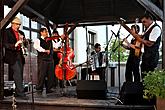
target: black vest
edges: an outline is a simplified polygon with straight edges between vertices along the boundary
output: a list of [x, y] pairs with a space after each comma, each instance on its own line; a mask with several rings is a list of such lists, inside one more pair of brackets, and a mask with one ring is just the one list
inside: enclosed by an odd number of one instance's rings
[[[154, 63], [155, 67], [158, 63], [159, 55], [158, 49], [159, 50], [160, 43], [161, 39], [161, 34], [157, 39], [155, 43], [150, 47], [146, 46], [144, 46], [144, 53], [142, 58], [144, 62], [146, 60], [152, 62], [153, 65]], [[149, 36], [151, 32], [155, 26], [159, 26], [155, 23], [144, 35], [144, 39], [147, 40], [149, 40]]]
[[50, 50], [50, 54], [48, 56], [48, 54], [44, 52], [39, 52], [38, 50], [38, 58], [44, 60], [52, 60], [53, 58], [53, 54], [52, 41], [47, 41], [47, 42], [41, 38], [39, 38], [40, 42], [40, 46], [46, 50]]

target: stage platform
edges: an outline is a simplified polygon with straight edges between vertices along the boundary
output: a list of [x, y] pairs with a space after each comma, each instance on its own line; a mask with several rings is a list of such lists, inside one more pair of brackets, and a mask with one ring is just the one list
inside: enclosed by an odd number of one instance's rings
[[[135, 105], [121, 105], [123, 104], [116, 105], [116, 104], [118, 100], [119, 89], [116, 87], [109, 87], [107, 88], [106, 99], [78, 99], [77, 96], [76, 90], [76, 86], [68, 86], [65, 88], [58, 88], [54, 89], [54, 92], [46, 95], [43, 95], [39, 96], [35, 91], [33, 94], [34, 98], [34, 102], [32, 99], [32, 93], [28, 93], [27, 95], [29, 98], [28, 100], [18, 99], [16, 99], [16, 100], [17, 110], [154, 110], [154, 108], [153, 106]], [[5, 97], [3, 101], [1, 101], [0, 106], [0, 110], [15, 110], [15, 109], [12, 108], [12, 97], [10, 96], [6, 97]]]

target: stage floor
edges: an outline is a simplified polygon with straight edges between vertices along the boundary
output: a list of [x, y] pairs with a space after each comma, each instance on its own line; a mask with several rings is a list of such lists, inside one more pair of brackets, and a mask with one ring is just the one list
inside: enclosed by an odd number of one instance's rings
[[[28, 100], [18, 99], [20, 98], [16, 99], [17, 110], [64, 110], [62, 109], [69, 110], [131, 110], [153, 110], [149, 105], [149, 109], [144, 109], [147, 108], [148, 108], [148, 106], [134, 105], [116, 105], [116, 104], [119, 100], [118, 101], [119, 89], [118, 87], [108, 87], [106, 96], [107, 95], [106, 99], [78, 99], [77, 96], [76, 90], [76, 86], [68, 86], [65, 88], [56, 88], [53, 93], [50, 93], [46, 95], [37, 95], [37, 93], [35, 91], [33, 94], [34, 98], [32, 100], [32, 93], [28, 93], [27, 95], [29, 98]], [[11, 96], [7, 96], [9, 97], [5, 97], [3, 101], [2, 101], [0, 105], [1, 105], [0, 110], [13, 110], [12, 106], [13, 102], [11, 101], [13, 101]], [[137, 108], [139, 109], [136, 109]]]
[[[96, 102], [100, 103], [96, 105], [98, 105], [102, 103], [113, 104], [114, 104], [116, 99], [112, 99], [115, 98], [117, 98], [119, 93], [118, 91], [119, 91], [118, 87], [111, 87], [107, 88], [107, 94], [106, 92], [107, 97], [108, 98], [104, 99], [99, 100], [97, 98], [95, 99], [78, 99], [77, 96], [76, 90], [76, 86], [68, 86], [64, 88], [58, 88], [60, 87], [53, 89], [54, 92], [53, 93], [38, 95], [34, 89], [34, 93], [33, 91], [34, 100], [35, 102], [39, 102], [43, 103], [47, 102], [47, 103], [51, 102], [49, 103], [64, 104], [77, 104], [79, 103], [84, 104], [88, 103], [86, 104], [95, 104], [92, 102], [98, 103]], [[32, 93], [28, 92], [30, 93], [27, 93], [27, 95], [29, 98], [28, 100], [24, 100], [24, 101], [28, 101], [29, 102], [33, 101], [32, 98]], [[12, 96], [7, 96], [9, 97], [5, 97], [3, 101], [12, 101]], [[16, 97], [17, 101], [23, 101], [23, 100], [19, 98], [17, 99]]]

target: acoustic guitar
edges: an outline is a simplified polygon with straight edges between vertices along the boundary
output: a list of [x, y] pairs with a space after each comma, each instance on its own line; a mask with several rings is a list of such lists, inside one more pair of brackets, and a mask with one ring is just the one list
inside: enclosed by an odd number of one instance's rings
[[128, 27], [124, 22], [125, 21], [119, 21], [119, 25], [120, 23], [132, 36], [136, 39], [135, 48], [135, 56], [139, 57], [141, 54], [141, 45], [143, 36], [137, 34]]

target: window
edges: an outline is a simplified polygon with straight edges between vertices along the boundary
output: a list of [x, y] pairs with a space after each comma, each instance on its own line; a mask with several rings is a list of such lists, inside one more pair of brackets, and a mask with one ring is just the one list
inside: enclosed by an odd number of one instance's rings
[[[37, 22], [33, 21], [30, 21], [32, 20], [23, 15], [21, 15], [22, 24], [23, 28], [23, 31], [25, 34], [26, 39], [31, 39], [32, 43], [31, 46], [32, 46], [34, 41], [38, 36], [38, 30], [40, 27], [38, 26], [40, 26]], [[31, 52], [35, 53], [36, 52], [35, 49], [34, 50], [33, 47]]]
[[30, 32], [27, 30], [23, 30], [24, 34], [25, 34], [25, 38], [28, 39], [30, 39]]
[[23, 16], [22, 19], [22, 25], [28, 27], [29, 27], [29, 18], [28, 18], [25, 16]]
[[37, 22], [31, 21], [31, 28], [34, 29], [38, 29], [38, 25]]
[[94, 46], [96, 38], [96, 33], [91, 31], [92, 30], [88, 30], [88, 38], [89, 48], [93, 50], [94, 48]]

